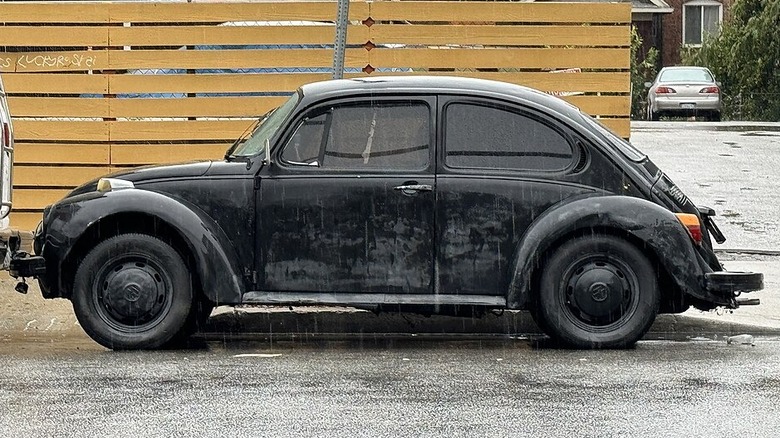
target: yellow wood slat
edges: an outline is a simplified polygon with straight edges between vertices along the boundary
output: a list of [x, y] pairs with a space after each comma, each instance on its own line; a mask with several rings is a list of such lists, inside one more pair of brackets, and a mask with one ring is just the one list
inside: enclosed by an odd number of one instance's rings
[[624, 138], [630, 138], [630, 119], [626, 117], [627, 118], [602, 118], [598, 120], [605, 125], [613, 131], [618, 135]]
[[90, 117], [94, 118], [109, 117], [109, 100], [100, 98], [84, 98], [72, 97], [68, 98], [58, 97], [9, 97], [8, 101], [10, 113], [15, 117]]
[[4, 23], [108, 23], [109, 11], [106, 5], [99, 2], [83, 2], [79, 3], [73, 2], [1, 2], [0, 7], [0, 16]]
[[20, 231], [29, 231], [31, 232], [35, 230], [38, 224], [42, 219], [42, 211], [26, 212], [12, 211], [10, 215], [10, 227], [11, 227]]
[[581, 46], [630, 46], [630, 34], [628, 26], [537, 25], [515, 26], [475, 25], [391, 25], [375, 24], [370, 29], [370, 39], [375, 44], [443, 45], [451, 44], [472, 45], [527, 46], [560, 45]]
[[71, 117], [94, 118], [184, 117], [256, 117], [282, 104], [289, 97], [244, 97], [168, 98], [153, 99], [149, 98], [72, 98], [50, 97], [11, 97], [8, 99], [10, 112], [15, 117]]
[[624, 96], [562, 96], [561, 98], [575, 105], [588, 114], [599, 115], [613, 115], [620, 116], [629, 114], [631, 102], [629, 95]]
[[109, 46], [109, 28], [104, 26], [0, 26], [0, 46], [52, 47], [83, 46]]
[[[404, 75], [425, 75], [470, 77], [501, 81], [529, 87], [548, 92], [560, 92], [564, 91], [575, 92], [622, 92], [626, 93], [630, 91], [630, 74], [626, 72], [586, 72], [570, 74], [557, 74], [545, 72], [446, 72], [384, 73], [380, 74], [393, 76]], [[366, 77], [379, 76], [378, 72], [371, 75], [345, 75], [345, 77]]]
[[14, 169], [14, 187], [32, 186], [53, 187], [74, 187], [93, 179], [109, 173], [109, 167], [58, 166], [35, 166], [17, 165]]
[[110, 99], [109, 115], [116, 118], [139, 117], [258, 117], [270, 109], [277, 107], [286, 101], [289, 97], [215, 97], [211, 98], [150, 99]]
[[376, 21], [409, 21], [476, 22], [510, 22], [543, 23], [547, 22], [562, 23], [629, 23], [631, 19], [631, 3], [618, 4], [600, 3], [557, 3], [484, 2], [432, 1], [404, 1], [402, 2], [373, 2], [369, 4], [369, 14]]
[[71, 144], [43, 143], [29, 143], [15, 142], [14, 163], [17, 164], [109, 164], [109, 144], [104, 144], [97, 145]]
[[627, 69], [629, 65], [629, 50], [617, 48], [542, 48], [486, 49], [443, 48], [439, 49], [389, 49], [377, 48], [369, 52], [370, 64], [375, 68], [385, 67], [412, 68], [426, 67], [431, 68], [522, 68], [526, 69], [539, 68], [553, 69], [570, 68], [601, 69]]
[[141, 144], [137, 145], [113, 145], [111, 151], [111, 159], [112, 165], [118, 166], [129, 165], [142, 165], [162, 163], [180, 162], [191, 160], [198, 160], [219, 159], [223, 157], [227, 149], [231, 143], [225, 142], [226, 143], [204, 144], [194, 144], [182, 145], [178, 144], [168, 145], [145, 145]]
[[108, 67], [108, 51], [84, 51], [36, 52], [24, 52], [14, 53], [10, 52], [0, 53], [0, 72], [22, 72], [73, 71], [84, 71]]
[[[102, 68], [100, 64], [94, 68], [123, 69], [176, 68], [183, 69], [240, 69], [263, 68], [331, 68], [333, 61], [333, 50], [327, 49], [271, 49], [267, 50], [136, 50], [128, 51], [122, 50], [108, 51], [108, 63]], [[366, 62], [366, 50], [362, 49], [347, 49], [345, 55], [345, 67], [363, 67]]]
[[18, 141], [28, 140], [58, 140], [107, 141], [109, 138], [109, 122], [97, 121], [61, 121], [39, 120], [14, 120], [15, 136]]
[[192, 121], [122, 121], [110, 122], [110, 141], [142, 141], [165, 140], [235, 140], [254, 122], [250, 120], [225, 120], [215, 121], [194, 120]]
[[214, 74], [166, 75], [118, 74], [109, 76], [109, 89], [112, 94], [137, 93], [207, 93], [248, 92], [290, 92], [307, 83], [331, 79], [332, 75], [328, 73], [262, 73], [248, 74]]
[[[243, 26], [149, 26], [109, 27], [110, 46], [160, 46], [213, 45], [249, 45], [272, 44], [333, 44], [335, 36], [335, 25], [296, 25], [274, 26], [261, 25]], [[348, 26], [347, 39], [348, 44], [362, 44], [368, 40], [369, 28], [361, 24]]]
[[61, 199], [69, 193], [70, 189], [15, 189], [13, 192], [13, 209], [30, 210], [41, 209], [46, 206], [51, 204]]
[[68, 73], [55, 75], [47, 73], [8, 73], [3, 75], [4, 84], [8, 93], [44, 93], [71, 94], [92, 93], [99, 94], [108, 93], [109, 75], [69, 74]]
[[[248, 2], [188, 3], [184, 4], [152, 2], [142, 3], [114, 3], [108, 4], [111, 22], [166, 22], [177, 23], [198, 22], [263, 21], [335, 21], [337, 12], [337, 3], [333, 1], [270, 1], [268, 2]], [[362, 1], [350, 1], [349, 16], [351, 20], [364, 20], [368, 15], [368, 5]]]

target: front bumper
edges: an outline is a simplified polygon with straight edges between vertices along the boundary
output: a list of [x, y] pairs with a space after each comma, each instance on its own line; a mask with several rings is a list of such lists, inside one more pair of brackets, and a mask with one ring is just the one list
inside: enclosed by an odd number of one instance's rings
[[46, 272], [46, 268], [45, 259], [41, 256], [35, 256], [19, 251], [12, 254], [9, 266], [9, 272], [12, 277], [17, 278], [39, 278], [44, 276]]

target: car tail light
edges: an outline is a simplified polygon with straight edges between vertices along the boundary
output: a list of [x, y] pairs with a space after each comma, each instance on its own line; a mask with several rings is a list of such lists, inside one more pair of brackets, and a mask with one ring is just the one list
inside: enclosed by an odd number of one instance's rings
[[691, 237], [697, 245], [701, 244], [703, 237], [702, 233], [701, 224], [698, 217], [694, 214], [680, 213], [676, 213], [678, 220], [685, 226], [689, 233]]
[[719, 94], [720, 91], [718, 86], [711, 86], [710, 87], [706, 87], [701, 89], [699, 93], [702, 94]]
[[673, 89], [674, 88], [663, 86], [659, 86], [656, 90], [656, 94], [672, 94], [677, 92]]

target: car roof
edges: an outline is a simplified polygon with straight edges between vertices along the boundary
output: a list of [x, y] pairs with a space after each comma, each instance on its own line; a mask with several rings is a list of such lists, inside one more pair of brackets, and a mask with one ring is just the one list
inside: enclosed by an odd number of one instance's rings
[[435, 76], [407, 75], [405, 76], [382, 76], [323, 81], [304, 85], [301, 89], [305, 97], [336, 97], [340, 95], [351, 95], [367, 93], [413, 93], [466, 94], [501, 95], [512, 98], [518, 98], [553, 110], [572, 117], [580, 111], [576, 107], [561, 99], [534, 89], [504, 82], [482, 79], [448, 76]]
[[705, 67], [697, 66], [669, 66], [667, 67], [663, 67], [662, 70], [697, 70], [695, 69], [709, 71], [709, 69]]

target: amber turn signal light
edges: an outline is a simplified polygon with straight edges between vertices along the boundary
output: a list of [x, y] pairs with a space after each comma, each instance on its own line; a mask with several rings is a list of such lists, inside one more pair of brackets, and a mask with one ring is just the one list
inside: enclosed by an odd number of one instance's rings
[[691, 237], [697, 245], [701, 244], [703, 237], [702, 233], [701, 224], [698, 217], [694, 214], [682, 213], [675, 213], [679, 221], [685, 226], [689, 233]]

